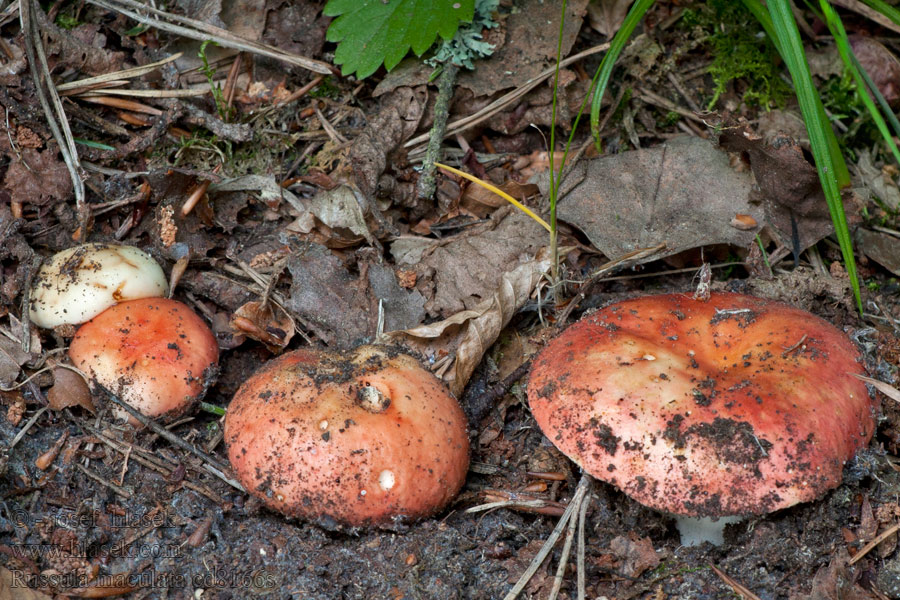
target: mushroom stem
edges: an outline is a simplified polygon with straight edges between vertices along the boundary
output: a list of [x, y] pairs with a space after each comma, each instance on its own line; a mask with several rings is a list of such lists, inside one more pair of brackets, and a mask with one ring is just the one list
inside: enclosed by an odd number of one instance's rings
[[727, 524], [735, 524], [743, 521], [744, 517], [740, 516], [728, 516], [715, 519], [708, 517], [693, 517], [678, 515], [676, 519], [676, 526], [680, 534], [682, 546], [698, 546], [706, 542], [718, 546], [724, 544], [724, 530]]

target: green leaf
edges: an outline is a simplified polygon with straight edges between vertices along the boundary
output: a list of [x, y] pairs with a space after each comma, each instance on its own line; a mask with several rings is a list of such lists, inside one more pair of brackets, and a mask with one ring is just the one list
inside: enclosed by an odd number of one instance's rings
[[389, 71], [404, 58], [411, 48], [418, 57], [431, 47], [439, 34], [445, 40], [452, 39], [461, 23], [473, 20], [475, 0], [329, 0], [323, 11], [325, 15], [338, 17], [331, 24], [327, 33], [327, 40], [338, 43], [334, 61], [341, 66], [343, 75], [355, 73], [360, 79], [371, 75], [383, 63]]

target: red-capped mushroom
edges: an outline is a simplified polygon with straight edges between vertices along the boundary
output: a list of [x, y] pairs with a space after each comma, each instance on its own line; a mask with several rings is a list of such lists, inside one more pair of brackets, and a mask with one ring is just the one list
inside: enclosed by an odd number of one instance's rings
[[[218, 349], [214, 335], [204, 321], [187, 306], [177, 301], [160, 298], [145, 298], [121, 303], [109, 308], [80, 327], [70, 345], [69, 354], [73, 364], [125, 402], [148, 417], [173, 417], [182, 414], [202, 397], [216, 372]], [[116, 414], [127, 416], [120, 408]]]
[[228, 408], [224, 428], [229, 458], [239, 482], [272, 509], [328, 525], [382, 525], [429, 516], [444, 507], [462, 487], [468, 467], [468, 442], [465, 417], [458, 403], [438, 379], [409, 356], [390, 348], [363, 346], [345, 355], [315, 350], [296, 350], [268, 363], [241, 386]]
[[873, 436], [875, 406], [863, 383], [852, 375], [864, 373], [858, 350], [838, 329], [812, 314], [780, 303], [737, 294], [714, 293], [707, 302], [680, 295], [649, 296], [613, 304], [581, 319], [548, 344], [535, 360], [530, 377], [528, 394], [532, 413], [544, 433], [562, 451], [594, 477], [611, 483], [645, 506], [676, 515], [702, 518], [759, 515], [814, 499], [841, 482], [843, 465]]

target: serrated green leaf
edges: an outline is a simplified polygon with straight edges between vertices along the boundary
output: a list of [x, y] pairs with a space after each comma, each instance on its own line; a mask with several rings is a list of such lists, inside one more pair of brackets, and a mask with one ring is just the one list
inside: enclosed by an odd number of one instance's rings
[[461, 22], [471, 21], [474, 15], [474, 0], [329, 0], [323, 11], [325, 15], [337, 17], [330, 26], [327, 33], [327, 41], [338, 42], [334, 62], [341, 66], [343, 75], [355, 73], [360, 79], [370, 75], [383, 63], [388, 70], [396, 66], [411, 49], [419, 56], [431, 47], [438, 35], [448, 40], [453, 37]]

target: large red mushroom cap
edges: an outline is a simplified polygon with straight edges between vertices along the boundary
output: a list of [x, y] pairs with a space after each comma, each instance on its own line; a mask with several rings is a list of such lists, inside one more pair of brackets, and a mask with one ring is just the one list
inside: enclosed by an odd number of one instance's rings
[[312, 350], [296, 350], [271, 361], [242, 385], [228, 408], [224, 427], [229, 459], [239, 481], [273, 510], [325, 524], [356, 526], [389, 524], [396, 519], [414, 519], [431, 515], [446, 505], [463, 485], [468, 467], [468, 442], [465, 417], [458, 403], [440, 381], [413, 358], [389, 348], [363, 346], [344, 355]]
[[[204, 321], [185, 304], [165, 298], [146, 298], [121, 303], [107, 309], [79, 328], [70, 345], [69, 354], [73, 364], [121, 399], [148, 417], [174, 417], [183, 413], [204, 394], [216, 371], [218, 348], [214, 335]], [[117, 412], [120, 416], [127, 416], [120, 408]]]
[[681, 295], [650, 296], [617, 303], [586, 316], [552, 341], [536, 358], [529, 381], [529, 403], [540, 428], [556, 446], [593, 476], [613, 484], [637, 501], [658, 510], [695, 517], [762, 514], [816, 498], [840, 483], [844, 463], [873, 436], [875, 406], [862, 382], [852, 375], [863, 373], [858, 350], [842, 332], [816, 316], [783, 304], [738, 294], [715, 293], [705, 302]]

